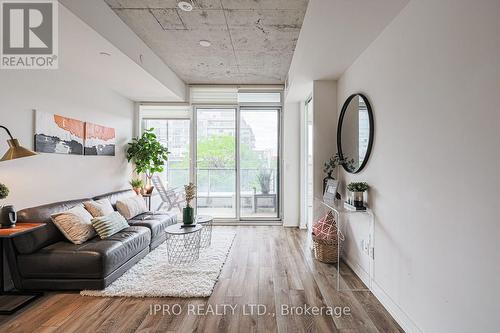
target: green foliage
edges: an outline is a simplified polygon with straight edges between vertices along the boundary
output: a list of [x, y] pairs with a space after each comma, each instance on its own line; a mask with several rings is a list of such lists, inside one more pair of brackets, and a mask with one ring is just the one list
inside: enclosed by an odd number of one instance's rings
[[[198, 163], [197, 164], [198, 168], [210, 168], [214, 169], [235, 168], [235, 140], [234, 136], [228, 135], [218, 135], [205, 138], [199, 139], [197, 146]], [[263, 163], [257, 154], [246, 144], [240, 144], [241, 168], [258, 168], [263, 167]], [[189, 161], [187, 157], [181, 162], [182, 166], [187, 167], [189, 166]]]
[[347, 169], [348, 170], [353, 171], [356, 169], [354, 163], [355, 165], [355, 160], [351, 158], [345, 157], [344, 160], [341, 160], [338, 153], [337, 153], [331, 157], [328, 161], [324, 163], [324, 168], [323, 170], [326, 174], [331, 176], [331, 172], [332, 174], [338, 166], [344, 164]]
[[129, 183], [132, 187], [133, 188], [142, 188], [144, 185], [144, 181], [142, 179], [136, 178], [138, 179], [132, 179]]
[[[236, 148], [235, 139], [232, 135], [223, 134], [207, 137], [199, 138], [197, 145], [197, 166], [198, 170], [197, 179], [200, 191], [207, 191], [209, 172], [210, 174], [210, 186], [211, 190], [216, 189], [219, 191], [230, 191], [235, 189], [234, 179], [235, 159]], [[258, 169], [266, 167], [265, 163], [256, 152], [251, 149], [247, 144], [241, 142], [240, 149], [241, 162], [240, 165], [242, 169]], [[172, 167], [183, 168], [189, 168], [189, 158], [187, 155], [182, 161], [174, 165], [170, 164]], [[254, 186], [258, 186], [256, 179]], [[205, 169], [211, 169], [210, 171]]]
[[233, 136], [227, 135], [221, 135], [219, 136], [213, 136], [201, 139], [198, 143], [197, 148], [198, 162], [197, 164], [198, 168], [235, 168], [235, 140]]
[[8, 197], [9, 193], [9, 190], [7, 186], [1, 183], [0, 184], [0, 199], [4, 199]]
[[335, 171], [336, 167], [341, 164], [340, 161], [340, 159], [338, 153], [334, 154], [329, 160], [329, 161], [324, 163], [324, 170], [323, 168], [324, 173], [325, 173], [331, 176], [331, 173]]
[[365, 182], [352, 182], [347, 185], [347, 189], [352, 192], [364, 192], [369, 189], [369, 185]]
[[150, 178], [154, 173], [163, 171], [165, 162], [168, 158], [169, 150], [159, 142], [154, 132], [153, 128], [144, 131], [141, 137], [135, 138], [132, 139], [127, 150], [127, 161], [135, 163], [135, 171], [138, 173], [144, 173]]

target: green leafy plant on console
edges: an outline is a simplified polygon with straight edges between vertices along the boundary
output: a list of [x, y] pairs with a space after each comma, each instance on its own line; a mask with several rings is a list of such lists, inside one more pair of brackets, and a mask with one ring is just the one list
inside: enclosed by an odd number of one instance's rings
[[347, 185], [347, 189], [352, 192], [364, 192], [368, 190], [369, 189], [369, 185], [365, 182], [352, 182]]

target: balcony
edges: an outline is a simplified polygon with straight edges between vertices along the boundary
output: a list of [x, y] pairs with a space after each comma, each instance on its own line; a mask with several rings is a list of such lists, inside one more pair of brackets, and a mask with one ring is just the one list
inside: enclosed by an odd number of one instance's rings
[[[236, 218], [236, 206], [237, 196], [235, 191], [236, 187], [235, 178], [235, 169], [223, 168], [201, 168], [197, 170], [197, 213], [211, 215], [218, 218]], [[278, 215], [278, 203], [276, 173], [276, 169], [269, 169], [248, 168], [241, 169], [240, 180], [240, 213], [241, 217], [276, 218]], [[166, 180], [169, 187], [179, 187], [183, 186], [189, 182], [189, 169], [185, 168], [170, 168], [162, 175]], [[269, 191], [262, 192], [258, 177], [262, 173], [270, 174], [269, 186]]]

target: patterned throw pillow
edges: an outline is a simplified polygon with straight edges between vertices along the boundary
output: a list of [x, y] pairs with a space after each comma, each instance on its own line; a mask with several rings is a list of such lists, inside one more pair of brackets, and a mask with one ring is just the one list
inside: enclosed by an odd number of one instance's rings
[[125, 219], [120, 213], [116, 212], [112, 212], [106, 216], [97, 217], [92, 219], [92, 224], [97, 233], [101, 239], [105, 239], [110, 237], [120, 231], [130, 226]]
[[82, 204], [81, 204], [64, 212], [51, 215], [53, 222], [68, 240], [75, 244], [81, 244], [96, 235], [91, 223], [92, 215], [86, 210]]
[[326, 240], [332, 240], [337, 238], [337, 228], [335, 219], [332, 212], [329, 210], [328, 214], [323, 217], [313, 224], [313, 233], [316, 238]]
[[119, 213], [128, 220], [140, 214], [147, 212], [147, 208], [145, 200], [142, 196], [138, 195], [133, 197], [118, 201], [117, 200], [116, 206]]
[[84, 202], [83, 204], [86, 210], [94, 217], [99, 217], [108, 215], [114, 212], [114, 210], [109, 199], [103, 199], [95, 201], [93, 200]]

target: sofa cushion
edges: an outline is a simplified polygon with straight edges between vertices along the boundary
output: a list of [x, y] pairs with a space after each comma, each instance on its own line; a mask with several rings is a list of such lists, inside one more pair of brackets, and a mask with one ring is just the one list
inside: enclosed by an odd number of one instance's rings
[[156, 213], [153, 214], [148, 212], [127, 220], [130, 225], [147, 227], [151, 230], [152, 240], [153, 244], [157, 239], [165, 236], [164, 232], [166, 227], [173, 224], [177, 223], [177, 217], [175, 214], [166, 212]]
[[97, 196], [93, 198], [95, 200], [108, 199], [115, 210], [116, 210], [116, 205], [117, 201], [136, 196], [136, 194], [133, 190], [129, 189], [128, 190], [124, 190], [112, 192]]
[[95, 237], [96, 233], [91, 223], [92, 215], [86, 210], [82, 204], [80, 204], [66, 211], [58, 213], [52, 215], [52, 219], [54, 223], [69, 241], [75, 244], [81, 244], [91, 238]]
[[33, 254], [18, 256], [18, 265], [21, 275], [25, 278], [103, 278], [110, 274], [137, 254], [149, 246], [151, 239], [150, 229], [137, 226], [131, 226], [104, 240], [97, 237], [83, 244], [77, 245], [64, 241], [50, 245]]
[[147, 212], [147, 208], [146, 203], [143, 197], [139, 195], [132, 197], [122, 200], [117, 201], [116, 206], [119, 213], [127, 219], [130, 219], [134, 217], [143, 213]]
[[99, 200], [92, 200], [84, 202], [83, 204], [85, 208], [93, 217], [97, 217], [106, 216], [114, 212], [114, 210], [109, 199], [101, 199]]
[[92, 225], [97, 233], [101, 239], [106, 239], [110, 237], [120, 231], [127, 228], [129, 226], [127, 222], [123, 216], [117, 212], [113, 212], [105, 216], [97, 217], [92, 220]]
[[27, 254], [32, 253], [44, 247], [65, 239], [63, 235], [53, 223], [50, 215], [68, 210], [91, 199], [86, 198], [79, 200], [74, 200], [55, 203], [24, 209], [18, 212], [17, 213], [19, 223], [28, 222], [43, 222], [47, 225], [32, 232], [13, 238], [13, 242], [17, 251], [22, 254]]

